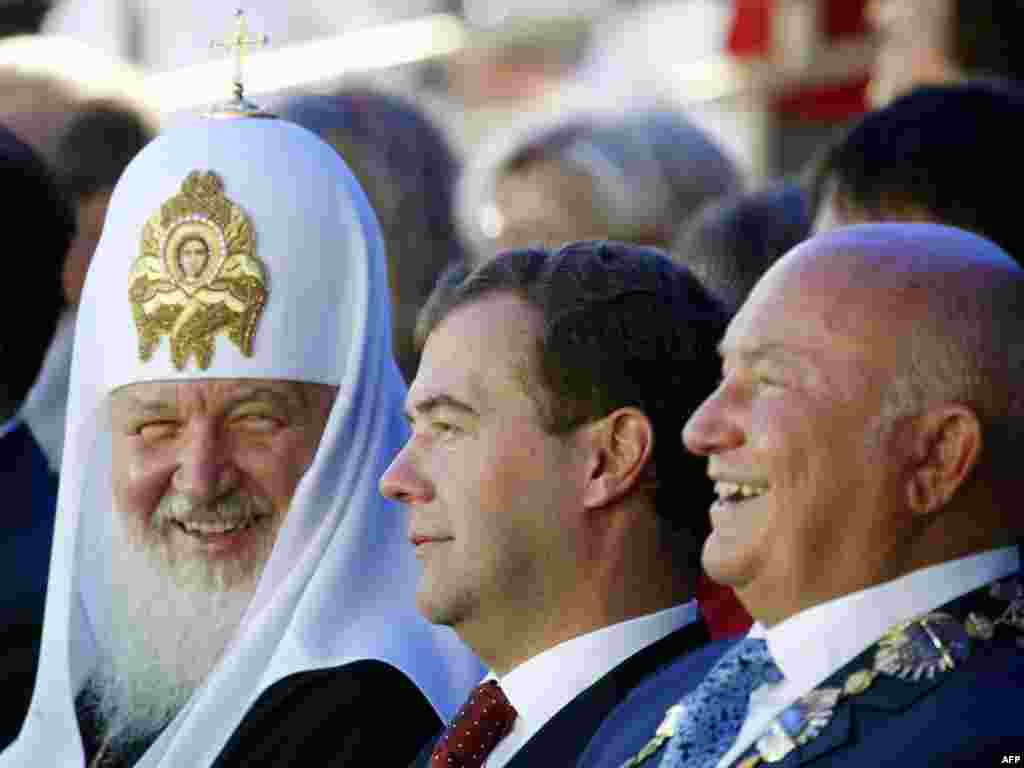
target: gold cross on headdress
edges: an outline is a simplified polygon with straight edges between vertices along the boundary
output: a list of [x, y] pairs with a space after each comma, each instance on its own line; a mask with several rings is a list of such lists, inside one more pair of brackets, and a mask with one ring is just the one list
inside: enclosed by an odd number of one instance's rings
[[239, 101], [243, 100], [244, 87], [243, 78], [243, 65], [245, 54], [248, 48], [264, 46], [270, 42], [266, 34], [251, 38], [247, 37], [247, 29], [244, 11], [240, 7], [235, 13], [237, 20], [237, 28], [234, 37], [223, 41], [215, 41], [210, 45], [215, 48], [222, 48], [229, 51], [233, 51], [235, 55], [235, 65], [233, 79], [235, 98]]

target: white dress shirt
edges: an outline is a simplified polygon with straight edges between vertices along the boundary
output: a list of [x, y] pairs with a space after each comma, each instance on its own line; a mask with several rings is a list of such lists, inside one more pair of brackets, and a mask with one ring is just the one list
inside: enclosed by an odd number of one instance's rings
[[1021, 569], [1017, 547], [1007, 547], [918, 570], [892, 581], [809, 608], [769, 628], [755, 622], [748, 636], [765, 638], [772, 656], [786, 678], [780, 683], [762, 685], [751, 694], [749, 712], [734, 745], [719, 761], [718, 768], [730, 766], [761, 736], [772, 719], [801, 696], [809, 692], [877, 641], [894, 625], [933, 610], [989, 583], [1015, 574]]
[[543, 652], [523, 663], [499, 679], [491, 672], [484, 680], [498, 679], [505, 696], [516, 710], [517, 717], [510, 732], [502, 739], [484, 762], [484, 768], [501, 768], [553, 717], [578, 695], [631, 656], [675, 631], [698, 620], [699, 612], [696, 601], [692, 600], [684, 604], [610, 626], [573, 638]]

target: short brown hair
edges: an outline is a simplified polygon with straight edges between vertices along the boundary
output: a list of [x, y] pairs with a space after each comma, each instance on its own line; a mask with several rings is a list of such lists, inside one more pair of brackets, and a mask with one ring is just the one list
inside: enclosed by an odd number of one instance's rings
[[688, 546], [700, 548], [710, 529], [708, 510], [712, 493], [704, 459], [685, 453], [680, 434], [687, 418], [716, 387], [720, 370], [716, 347], [729, 318], [723, 307], [684, 266], [675, 264], [658, 249], [607, 241], [587, 241], [568, 244], [557, 250], [527, 249], [508, 251], [479, 267], [443, 297], [430, 303], [422, 320], [426, 336], [454, 310], [497, 293], [512, 293], [541, 312], [542, 330], [524, 376], [528, 394], [537, 402], [542, 424], [552, 434], [563, 434], [629, 405], [641, 409], [651, 421], [655, 436], [653, 455], [657, 476], [654, 504], [656, 513], [676, 531], [687, 534]]

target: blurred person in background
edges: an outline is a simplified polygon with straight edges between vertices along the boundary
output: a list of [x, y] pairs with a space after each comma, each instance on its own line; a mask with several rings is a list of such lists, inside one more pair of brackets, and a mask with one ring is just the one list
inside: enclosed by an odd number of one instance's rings
[[37, 151], [49, 163], [53, 162], [57, 142], [72, 115], [79, 100], [79, 93], [73, 85], [53, 75], [36, 73], [25, 73], [11, 67], [0, 66], [0, 122]]
[[814, 227], [816, 231], [871, 221], [930, 221], [951, 225], [980, 234], [996, 243], [1018, 261], [1024, 260], [1024, 247], [1016, 201], [992, 180], [993, 171], [1013, 180], [1024, 174], [1024, 166], [1014, 148], [1024, 130], [1024, 90], [1013, 84], [983, 81], [920, 87], [883, 108], [865, 116], [828, 150], [814, 173]]
[[78, 232], [63, 264], [63, 285], [66, 307], [60, 318], [42, 369], [29, 395], [22, 414], [44, 452], [53, 471], [59, 472], [62, 453], [76, 311], [90, 261], [99, 240], [113, 187], [130, 161], [155, 134], [140, 111], [113, 101], [85, 102], [74, 111], [74, 115], [56, 145], [54, 163], [56, 174], [65, 195], [77, 211]]
[[414, 338], [417, 314], [426, 301], [439, 274], [451, 261], [463, 258], [453, 216], [453, 192], [458, 166], [445, 136], [420, 108], [400, 97], [364, 87], [352, 87], [328, 96], [299, 96], [284, 102], [274, 112], [311, 130], [339, 152], [363, 187], [380, 221], [388, 263], [388, 282], [391, 294], [392, 348], [406, 383], [414, 378], [419, 357]]
[[882, 106], [918, 85], [946, 83], [974, 77], [998, 78], [1019, 81], [1024, 80], [1024, 5], [1014, 0], [871, 0], [868, 6], [868, 17], [880, 40], [868, 96], [873, 105]]
[[0, 39], [0, 123], [8, 127], [40, 153], [47, 162], [54, 164], [57, 145], [80, 106], [86, 102], [109, 100], [132, 107], [145, 115], [147, 122], [155, 123], [156, 105], [150, 101], [151, 93], [145, 89], [140, 71], [123, 61], [71, 38], [23, 34]]
[[688, 222], [672, 247], [673, 258], [691, 269], [698, 278], [733, 311], [739, 307], [762, 274], [781, 256], [809, 235], [811, 230], [810, 203], [803, 187], [794, 181], [780, 180], [758, 190], [740, 194], [708, 204]]
[[0, 38], [13, 35], [34, 34], [38, 32], [43, 19], [52, 4], [50, 0], [6, 0], [0, 9]]
[[432, 319], [438, 311], [439, 307], [448, 303], [457, 288], [469, 274], [471, 270], [465, 258], [450, 263], [439, 276], [431, 293], [418, 314], [414, 336], [414, 341], [417, 351], [421, 355], [431, 328]]
[[56, 505], [57, 482], [40, 447], [19, 413], [25, 398], [38, 373], [64, 301], [61, 289], [61, 266], [75, 233], [74, 213], [61, 194], [53, 175], [38, 154], [6, 128], [0, 128], [0, 180], [5, 190], [4, 212], [10, 228], [20, 231], [25, 245], [9, 255], [11, 293], [0, 305], [0, 357], [4, 360], [0, 377], [0, 491], [3, 495], [3, 533], [0, 545], [0, 675], [5, 698], [4, 717], [0, 719], [0, 749], [14, 738], [29, 704], [37, 662]]
[[618, 117], [574, 116], [520, 138], [494, 152], [484, 149], [476, 166], [463, 177], [457, 189], [456, 211], [461, 232], [473, 249], [472, 258], [477, 264], [506, 249], [538, 245], [552, 248], [579, 239], [599, 238], [667, 248], [685, 219], [706, 202], [741, 189], [743, 180], [732, 161], [713, 139], [679, 113], [669, 110], [650, 110]]

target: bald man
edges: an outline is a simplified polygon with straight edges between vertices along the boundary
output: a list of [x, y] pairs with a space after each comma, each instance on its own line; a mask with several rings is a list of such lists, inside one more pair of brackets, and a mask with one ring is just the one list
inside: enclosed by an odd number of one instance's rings
[[[1017, 706], [1024, 688], [1024, 591], [1020, 579], [1020, 494], [1024, 481], [1014, 459], [1014, 443], [1024, 427], [1024, 332], [1018, 320], [1024, 307], [1024, 270], [994, 243], [941, 224], [883, 224], [858, 225], [822, 234], [793, 249], [766, 273], [731, 323], [721, 344], [723, 378], [718, 388], [693, 415], [682, 433], [688, 450], [705, 457], [719, 499], [711, 507], [713, 529], [701, 557], [709, 576], [733, 587], [756, 621], [748, 636], [727, 650], [695, 692], [677, 700], [644, 748], [647, 759], [662, 768], [743, 766], [902, 766], [999, 765], [1002, 757], [1024, 752], [1024, 731]], [[612, 730], [644, 706], [664, 706], [672, 668], [627, 699], [596, 735], [583, 766], [611, 765]]]

